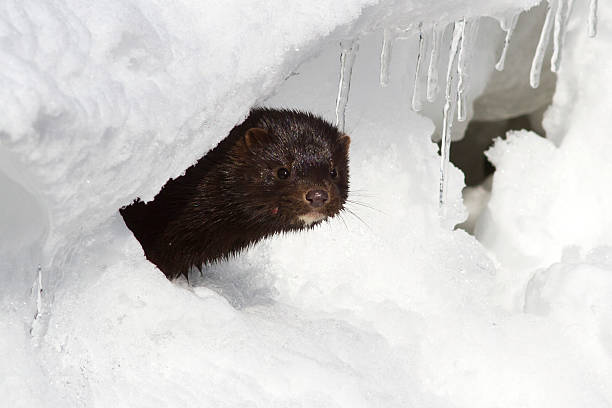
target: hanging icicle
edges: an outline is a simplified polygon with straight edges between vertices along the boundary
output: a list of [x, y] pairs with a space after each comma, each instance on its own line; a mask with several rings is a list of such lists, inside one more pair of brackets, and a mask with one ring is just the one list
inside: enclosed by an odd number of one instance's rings
[[466, 117], [465, 84], [465, 80], [468, 55], [468, 47], [466, 41], [466, 35], [467, 31], [466, 28], [471, 23], [467, 22], [464, 22], [464, 26], [459, 45], [458, 53], [457, 72], [457, 117], [458, 121], [465, 121]]
[[555, 11], [555, 7], [556, 3], [553, 3], [554, 0], [548, 3], [548, 8], [544, 24], [543, 25], [540, 37], [533, 60], [530, 73], [530, 84], [532, 88], [536, 88], [539, 86], [542, 67], [544, 57], [550, 38], [550, 34], [553, 17], [552, 17]]
[[341, 49], [342, 49], [340, 58], [341, 62], [340, 78], [336, 103], [336, 126], [343, 132], [345, 128], [345, 114], [348, 101], [352, 71], [359, 45], [357, 40], [345, 40], [340, 42]]
[[595, 37], [597, 34], [597, 16], [598, 0], [590, 0], [589, 6], [588, 23], [588, 37]]
[[386, 27], [383, 32], [383, 41], [380, 59], [380, 85], [383, 87], [387, 86], [389, 82], [389, 73], [392, 51], [394, 36], [392, 29]]
[[459, 47], [458, 54], [458, 61], [457, 68], [458, 72], [457, 95], [457, 119], [462, 122], [467, 119], [466, 87], [469, 68], [476, 39], [479, 25], [479, 20], [473, 20], [471, 21], [466, 21], [464, 30]]
[[505, 66], [505, 61], [510, 42], [516, 28], [520, 13], [519, 13], [512, 16], [510, 22], [504, 19], [501, 24], [502, 29], [506, 31], [506, 36], [504, 41], [504, 45], [499, 59], [495, 67], [497, 71], [503, 71]]
[[32, 336], [35, 337], [40, 329], [41, 321], [43, 313], [43, 295], [44, 291], [43, 284], [43, 271], [41, 266], [39, 265], [37, 269], [37, 276], [35, 281], [31, 289], [36, 296], [36, 311], [32, 320], [29, 331]]
[[429, 65], [428, 69], [427, 86], [427, 99], [430, 103], [434, 101], [438, 92], [438, 68], [440, 52], [440, 47], [444, 30], [444, 28], [439, 28], [435, 22], [432, 29], [432, 45]]
[[452, 92], [453, 86], [454, 70], [456, 70], [455, 61], [457, 57], [459, 45], [465, 32], [465, 19], [454, 23], [453, 35], [450, 50], [446, 80], [445, 101], [443, 112], [443, 120], [441, 150], [440, 175], [439, 202], [440, 206], [444, 212], [447, 194], [448, 174], [448, 165], [450, 157], [450, 147], [452, 135], [452, 126], [454, 117], [455, 103], [455, 97], [456, 93]]
[[551, 71], [556, 73], [559, 69], [561, 60], [562, 47], [568, 19], [569, 15], [569, 7], [568, 0], [558, 0], [557, 9], [555, 15], [553, 45], [553, 54], [551, 58]]
[[424, 57], [426, 40], [425, 35], [423, 28], [423, 24], [422, 21], [419, 25], [419, 39], [418, 52], [415, 72], [412, 102], [412, 109], [417, 112], [422, 110], [423, 105], [422, 101], [421, 82], [421, 78], [423, 77], [422, 70], [423, 65], [422, 61]]

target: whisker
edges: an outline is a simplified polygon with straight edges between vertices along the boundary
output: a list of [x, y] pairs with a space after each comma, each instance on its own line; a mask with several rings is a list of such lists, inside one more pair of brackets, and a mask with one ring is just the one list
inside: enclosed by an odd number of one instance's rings
[[338, 213], [337, 215], [341, 221], [344, 225], [347, 231], [349, 231], [349, 229], [342, 215], [343, 214]]
[[352, 200], [347, 199], [346, 202], [350, 204], [358, 205], [372, 210], [382, 214], [386, 214], [383, 211], [376, 208], [370, 205], [360, 202]]
[[371, 230], [371, 227], [360, 217], [355, 213], [349, 209], [347, 208], [345, 208], [345, 209], [348, 213], [352, 215], [367, 227], [367, 228]]
[[367, 197], [370, 198], [375, 196], [375, 195], [366, 191], [360, 191], [350, 190], [349, 192], [349, 196]]

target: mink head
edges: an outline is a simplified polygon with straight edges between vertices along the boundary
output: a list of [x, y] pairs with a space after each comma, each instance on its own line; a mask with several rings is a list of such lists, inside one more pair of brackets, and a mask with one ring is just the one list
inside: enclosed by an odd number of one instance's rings
[[[265, 224], [275, 231], [298, 229], [315, 225], [341, 211], [347, 198], [349, 185], [348, 156], [350, 138], [329, 123], [311, 114], [293, 111], [257, 109], [253, 111], [245, 123], [236, 129], [240, 134], [231, 154], [232, 159], [225, 176], [236, 206], [237, 217], [242, 217], [247, 227]], [[242, 182], [235, 183], [236, 178], [240, 178]]]

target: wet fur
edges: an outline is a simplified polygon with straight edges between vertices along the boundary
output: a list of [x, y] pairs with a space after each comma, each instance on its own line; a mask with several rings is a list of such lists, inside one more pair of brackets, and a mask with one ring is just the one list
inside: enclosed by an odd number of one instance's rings
[[[303, 196], [312, 188], [322, 188], [328, 191], [330, 199], [321, 211], [328, 217], [332, 217], [342, 210], [348, 194], [348, 151], [350, 139], [327, 122], [310, 114], [288, 110], [254, 109], [243, 123], [235, 127], [228, 136], [180, 177], [169, 180], [152, 202], [146, 203], [139, 200], [119, 210], [127, 225], [141, 244], [148, 259], [162, 270], [169, 280], [185, 274], [194, 266], [198, 267], [236, 254], [248, 246], [273, 234], [312, 227], [322, 221], [308, 225], [299, 218], [313, 210]], [[285, 180], [278, 179], [277, 172], [282, 166], [290, 169], [290, 177]], [[329, 174], [334, 166], [339, 174], [334, 178]]]

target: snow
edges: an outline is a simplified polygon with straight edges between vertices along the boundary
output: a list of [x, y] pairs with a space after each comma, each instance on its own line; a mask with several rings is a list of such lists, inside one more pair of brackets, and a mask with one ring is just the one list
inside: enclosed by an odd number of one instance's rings
[[[0, 95], [7, 112], [0, 119], [0, 282], [0, 406], [23, 407], [105, 406], [130, 407], [173, 406], [436, 407], [609, 407], [612, 403], [612, 319], [612, 262], [610, 162], [602, 152], [610, 151], [608, 90], [612, 83], [606, 59], [611, 36], [609, 7], [599, 7], [597, 38], [589, 38], [584, 31], [589, 5], [575, 5], [567, 30], [557, 92], [544, 121], [550, 141], [528, 132], [516, 132], [488, 152], [497, 169], [491, 199], [476, 228], [478, 239], [452, 227], [467, 217], [461, 198], [462, 174], [450, 165], [445, 218], [438, 216], [439, 153], [430, 139], [440, 121], [444, 97], [423, 106], [423, 115], [410, 110], [418, 47], [418, 23], [444, 25], [481, 15], [503, 18], [534, 5], [537, 1], [283, 2], [112, 1], [101, 3], [59, 0], [43, 3], [9, 1], [0, 5], [1, 56]], [[169, 282], [145, 257], [116, 210], [137, 196], [150, 199], [167, 179], [177, 175], [223, 137], [254, 103], [307, 109], [333, 121], [338, 88], [340, 40], [360, 38], [346, 111], [346, 131], [351, 137], [351, 200], [344, 215], [311, 231], [267, 239], [233, 260], [215, 265], [190, 281]], [[492, 18], [481, 22], [466, 89], [468, 103], [482, 91], [503, 45], [503, 33]], [[387, 87], [379, 87], [382, 28], [414, 26], [394, 42]], [[441, 57], [434, 71], [446, 68], [449, 35], [439, 35]], [[505, 66], [513, 64], [511, 44]]]
[[583, 336], [590, 341], [589, 348], [593, 354], [601, 353], [601, 358], [609, 358], [612, 331], [609, 323], [612, 318], [612, 306], [609, 294], [612, 289], [612, 261], [610, 247], [598, 247], [582, 258], [577, 247], [566, 250], [561, 261], [537, 272], [529, 282], [526, 292], [525, 307], [526, 312], [547, 317], [566, 325], [571, 336]]
[[[588, 38], [579, 28], [586, 18], [586, 9], [574, 6], [577, 15], [568, 28], [567, 44], [552, 107], [546, 113], [544, 120], [548, 140], [528, 132], [518, 132], [508, 135], [507, 141], [498, 141], [488, 154], [497, 169], [493, 185], [493, 193], [488, 206], [488, 220], [480, 225], [480, 239], [508, 267], [541, 267], [559, 260], [565, 247], [578, 246], [584, 251], [612, 244], [612, 219], [608, 210], [612, 204], [612, 190], [608, 179], [612, 171], [612, 162], [601, 152], [607, 152], [612, 146], [607, 130], [611, 126], [608, 101], [598, 99], [610, 92], [609, 67], [601, 63], [608, 31], [601, 31], [596, 39]], [[600, 101], [593, 105], [587, 101]], [[528, 201], [519, 197], [529, 197]]]

